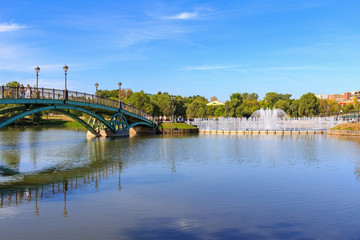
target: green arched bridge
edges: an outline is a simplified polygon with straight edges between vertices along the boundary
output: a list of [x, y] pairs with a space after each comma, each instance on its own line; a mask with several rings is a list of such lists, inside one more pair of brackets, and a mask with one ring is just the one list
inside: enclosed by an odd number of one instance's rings
[[[41, 88], [25, 88], [0, 86], [0, 129], [12, 123], [17, 120], [32, 114], [49, 110], [61, 113], [75, 120], [87, 128], [89, 132], [97, 136], [105, 135], [106, 136], [119, 136], [128, 134], [130, 128], [137, 126], [144, 126], [152, 128], [156, 128], [156, 123], [151, 115], [140, 110], [130, 105], [91, 94], [64, 90]], [[90, 116], [88, 122], [71, 113], [67, 110], [77, 110]]]

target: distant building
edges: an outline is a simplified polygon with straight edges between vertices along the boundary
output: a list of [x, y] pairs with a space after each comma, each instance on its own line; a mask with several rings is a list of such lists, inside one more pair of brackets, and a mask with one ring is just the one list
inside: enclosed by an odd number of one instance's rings
[[343, 95], [341, 94], [332, 94], [327, 96], [328, 100], [335, 100], [337, 102], [342, 102], [343, 100]]
[[348, 104], [352, 104], [353, 102], [353, 98], [355, 97], [355, 93], [360, 92], [358, 91], [354, 91], [352, 92], [344, 92], [343, 94], [339, 94], [321, 95], [319, 94], [314, 96], [318, 97], [316, 98], [323, 99], [334, 100], [340, 104], [341, 105]]
[[317, 98], [322, 99], [327, 99], [327, 95], [322, 95], [318, 94], [320, 95], [315, 95]]
[[350, 92], [346, 92], [344, 93], [343, 94], [343, 100], [346, 101], [350, 100], [351, 96], [352, 98], [352, 93]]
[[212, 101], [208, 103], [205, 105], [210, 106], [216, 106], [223, 105], [225, 104], [219, 101]]

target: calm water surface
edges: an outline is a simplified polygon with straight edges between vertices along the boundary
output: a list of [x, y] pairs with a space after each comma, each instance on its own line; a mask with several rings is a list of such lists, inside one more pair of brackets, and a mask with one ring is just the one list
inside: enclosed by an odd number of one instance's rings
[[85, 132], [59, 129], [27, 130], [8, 129], [0, 132], [0, 165], [21, 171], [16, 176], [0, 176], [1, 207], [0, 212], [0, 239], [360, 239], [360, 138], [343, 138], [318, 135], [294, 136], [261, 135], [257, 136], [233, 135], [206, 135], [173, 137], [161, 136], [114, 139], [86, 139]]

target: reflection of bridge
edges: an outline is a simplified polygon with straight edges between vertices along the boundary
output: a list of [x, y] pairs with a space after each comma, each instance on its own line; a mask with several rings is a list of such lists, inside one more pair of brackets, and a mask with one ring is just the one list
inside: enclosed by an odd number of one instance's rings
[[[116, 101], [90, 94], [56, 89], [36, 88], [27, 89], [1, 86], [0, 93], [0, 105], [9, 104], [4, 108], [0, 109], [0, 115], [6, 116], [0, 123], [0, 129], [12, 123], [29, 115], [48, 110], [61, 113], [75, 120], [85, 127], [93, 134], [97, 136], [105, 135], [106, 136], [113, 136], [128, 135], [129, 129], [138, 126], [144, 126], [154, 128], [156, 125], [152, 116], [130, 105]], [[87, 122], [66, 110], [75, 110], [91, 116]]]
[[[98, 166], [95, 164], [90, 164], [91, 170], [85, 171], [86, 167], [73, 169], [67, 172], [60, 172], [57, 177], [50, 173], [37, 174], [24, 176], [23, 180], [16, 184], [0, 188], [0, 209], [15, 206], [26, 203], [35, 202], [35, 215], [39, 215], [39, 211], [38, 200], [42, 200], [47, 198], [51, 198], [56, 195], [63, 194], [64, 200], [63, 216], [66, 217], [68, 213], [66, 205], [67, 195], [70, 194], [77, 189], [89, 189], [93, 186], [97, 191], [101, 181], [105, 179], [109, 176], [113, 176], [118, 175], [118, 190], [121, 191], [121, 186], [120, 177], [122, 169], [122, 162], [113, 162], [104, 166]], [[43, 183], [39, 183], [38, 178], [45, 182]]]

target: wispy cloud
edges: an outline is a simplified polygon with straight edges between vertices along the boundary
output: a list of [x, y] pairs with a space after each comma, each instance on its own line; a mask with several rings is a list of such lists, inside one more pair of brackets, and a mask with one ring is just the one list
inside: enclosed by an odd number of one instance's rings
[[26, 28], [26, 26], [22, 26], [14, 23], [10, 24], [6, 23], [0, 23], [0, 32], [4, 32], [17, 31], [21, 29]]
[[176, 15], [165, 17], [164, 18], [164, 19], [179, 20], [184, 20], [193, 19], [197, 17], [198, 16], [198, 12], [183, 12], [181, 13]]
[[234, 69], [239, 67], [239, 65], [217, 65], [207, 66], [203, 65], [201, 66], [187, 66], [179, 69], [177, 70], [191, 71], [195, 71], [210, 70], [227, 69]]
[[306, 66], [279, 66], [273, 67], [255, 68], [252, 70], [256, 71], [293, 71], [310, 70], [315, 70], [320, 68], [320, 66], [315, 66], [310, 65]]

